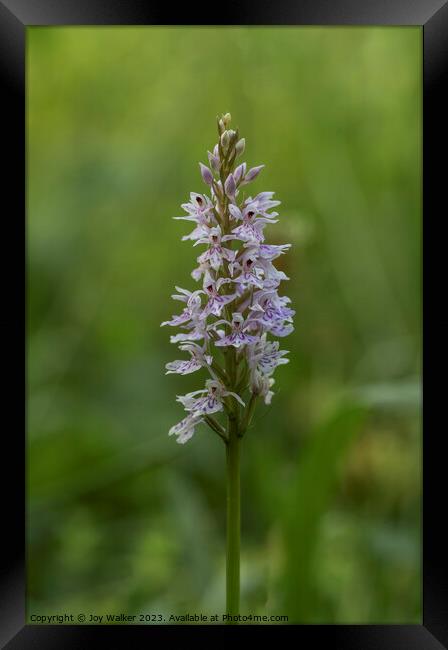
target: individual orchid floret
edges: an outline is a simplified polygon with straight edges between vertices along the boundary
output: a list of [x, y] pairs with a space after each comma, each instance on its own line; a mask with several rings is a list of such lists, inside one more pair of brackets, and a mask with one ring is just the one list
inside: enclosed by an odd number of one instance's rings
[[245, 217], [249, 217], [249, 220], [256, 216], [260, 215], [271, 220], [279, 214], [276, 212], [271, 213], [267, 212], [273, 207], [280, 205], [280, 201], [272, 200], [273, 192], [264, 192], [259, 194], [254, 198], [248, 197], [240, 207], [234, 206], [229, 206], [229, 209], [233, 217], [238, 220], [244, 220]]
[[202, 341], [200, 340], [208, 341], [210, 337], [211, 326], [204, 319], [199, 316], [195, 316], [188, 324], [179, 326], [183, 329], [188, 331], [183, 333], [179, 333], [170, 337], [170, 342], [174, 344], [181, 342]]
[[288, 276], [283, 271], [279, 271], [273, 264], [272, 261], [258, 254], [257, 249], [252, 249], [246, 253], [243, 257], [247, 256], [247, 259], [255, 259], [255, 267], [263, 273], [265, 279], [264, 280], [263, 289], [277, 288], [282, 280], [289, 280]]
[[[267, 210], [280, 202], [276, 201], [271, 201], [267, 199], [262, 200], [257, 197], [254, 199], [246, 200], [240, 209], [237, 205], [229, 204], [229, 211], [234, 221], [242, 221], [242, 224], [233, 229], [232, 232], [237, 238], [243, 241], [249, 241], [264, 242], [264, 227], [268, 224], [272, 224], [277, 222], [276, 217], [279, 213], [268, 213]], [[270, 195], [273, 193], [266, 193], [265, 194]]]
[[229, 335], [225, 336], [214, 344], [219, 347], [227, 346], [231, 346], [238, 348], [248, 344], [254, 343], [257, 341], [257, 337], [246, 333], [251, 324], [245, 321], [245, 320], [241, 313], [236, 312], [232, 314], [232, 321], [218, 321], [216, 324], [224, 323], [230, 326], [231, 332]]
[[267, 223], [272, 223], [267, 219], [261, 219], [253, 220], [250, 212], [248, 217], [244, 219], [243, 224], [233, 229], [232, 232], [236, 238], [244, 242], [252, 240], [263, 242], [265, 238], [263, 230]]
[[[234, 281], [245, 290], [249, 284], [259, 289], [274, 289], [278, 287], [281, 281], [289, 279], [284, 272], [277, 270], [273, 264], [270, 258], [281, 254], [281, 251], [266, 251], [266, 246], [262, 248], [258, 242], [250, 242], [250, 245], [245, 244], [243, 250], [236, 261], [229, 265], [231, 274]], [[236, 275], [239, 270], [240, 274]]]
[[245, 252], [239, 260], [232, 265], [232, 274], [239, 270], [240, 274], [233, 278], [233, 281], [239, 285], [242, 289], [246, 289], [250, 285], [257, 288], [264, 289], [263, 270], [257, 267], [257, 257], [249, 252]]
[[182, 208], [188, 213], [188, 216], [182, 216], [174, 217], [175, 220], [193, 221], [197, 224], [196, 228], [189, 234], [182, 237], [182, 241], [194, 240], [199, 238], [204, 235], [208, 227], [218, 225], [214, 213], [214, 207], [210, 198], [204, 195], [192, 192], [190, 195], [190, 202], [182, 204]]
[[290, 322], [286, 322], [279, 320], [273, 323], [269, 330], [272, 335], [283, 338], [290, 335], [294, 330], [294, 325]]
[[[252, 221], [256, 215], [256, 211], [248, 207], [241, 209], [236, 205], [230, 203], [229, 207], [229, 211], [232, 218], [237, 221], [243, 221], [245, 218], [247, 222], [252, 222]], [[251, 213], [248, 218], [247, 213], [249, 210]]]
[[257, 194], [253, 200], [250, 196], [246, 199], [245, 204], [252, 204], [256, 206], [257, 213], [269, 218], [273, 217], [278, 216], [278, 212], [271, 213], [267, 211], [281, 204], [280, 200], [273, 200], [274, 192], [262, 192]]
[[220, 316], [222, 311], [225, 306], [233, 301], [237, 295], [236, 293], [232, 293], [228, 294], [220, 293], [220, 289], [225, 285], [231, 282], [231, 278], [220, 278], [216, 280], [212, 277], [211, 273], [207, 271], [204, 278], [204, 292], [208, 297], [208, 301], [203, 311], [202, 316], [204, 318], [208, 317], [209, 315]]
[[277, 366], [289, 363], [289, 359], [284, 358], [288, 351], [284, 350], [279, 350], [279, 341], [267, 341], [267, 336], [265, 332], [261, 337], [251, 348], [248, 353], [248, 365], [252, 373], [253, 372], [258, 372], [269, 377], [274, 372]]
[[169, 325], [172, 326], [180, 326], [185, 324], [192, 320], [195, 316], [199, 314], [201, 307], [201, 299], [200, 294], [203, 293], [199, 290], [192, 292], [176, 287], [178, 291], [182, 292], [181, 295], [173, 294], [172, 298], [178, 300], [183, 300], [188, 303], [180, 315], [174, 315], [170, 321], [165, 321], [161, 323], [161, 326]]
[[213, 213], [213, 204], [210, 199], [210, 198], [203, 194], [199, 194], [191, 191], [190, 196], [190, 201], [181, 205], [182, 208], [187, 212], [189, 216], [174, 217], [175, 219], [182, 220], [191, 220], [199, 222], [202, 222], [202, 219]]
[[282, 337], [289, 335], [293, 331], [292, 318], [296, 312], [287, 306], [291, 300], [285, 296], [280, 297], [275, 290], [256, 292], [253, 297], [253, 304], [249, 306], [250, 315], [248, 318], [248, 323], [254, 323], [254, 328], [262, 328], [263, 331], [270, 332], [274, 335]]
[[209, 249], [199, 256], [197, 260], [201, 265], [208, 264], [217, 272], [223, 264], [224, 259], [231, 262], [235, 259], [236, 252], [228, 248], [222, 246], [222, 243], [228, 241], [235, 239], [234, 235], [226, 235], [222, 236], [220, 226], [209, 229], [207, 236], [196, 241], [195, 245], [202, 244], [209, 244]]
[[[201, 305], [199, 305], [191, 314], [191, 318], [186, 322], [179, 325], [182, 330], [187, 330], [183, 333], [179, 333], [170, 337], [171, 343], [198, 341], [204, 340], [204, 342], [208, 342], [214, 332], [212, 324], [208, 323], [205, 317]], [[199, 289], [198, 293], [202, 294], [205, 292]], [[171, 324], [170, 322], [166, 324]]]
[[[184, 406], [185, 410], [198, 415], [209, 415], [223, 410], [224, 406], [223, 401], [225, 397], [232, 397], [243, 406], [245, 405], [240, 396], [233, 392], [226, 390], [225, 386], [220, 381], [211, 379], [206, 381], [206, 387], [200, 390], [194, 391], [183, 396], [177, 396], [177, 400]], [[200, 394], [202, 397], [195, 397]]]
[[254, 240], [244, 243], [243, 247], [247, 249], [253, 249], [252, 251], [259, 257], [267, 260], [272, 261], [277, 258], [281, 255], [285, 253], [291, 246], [291, 244], [274, 245], [262, 244], [256, 240]]
[[180, 350], [189, 352], [192, 357], [188, 360], [177, 360], [166, 364], [166, 374], [171, 374], [175, 373], [180, 374], [190, 374], [199, 370], [204, 367], [211, 366], [213, 359], [211, 355], [206, 354], [205, 349], [197, 344], [192, 342], [179, 345]]
[[190, 414], [170, 429], [168, 434], [169, 436], [174, 435], [177, 437], [177, 443], [183, 444], [189, 440], [194, 434], [196, 426], [205, 420], [199, 414], [193, 413]]

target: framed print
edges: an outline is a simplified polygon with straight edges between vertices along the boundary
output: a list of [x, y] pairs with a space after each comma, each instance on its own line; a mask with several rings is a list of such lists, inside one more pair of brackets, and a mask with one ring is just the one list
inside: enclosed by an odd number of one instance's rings
[[5, 252], [11, 252], [4, 269], [6, 374], [4, 456], [4, 554], [2, 567], [0, 641], [7, 649], [137, 645], [169, 639], [178, 626], [191, 636], [219, 627], [292, 633], [300, 644], [350, 649], [448, 649], [447, 588], [443, 526], [443, 428], [423, 418], [423, 260], [430, 271], [444, 256], [427, 251], [440, 218], [442, 199], [448, 49], [448, 3], [444, 1], [344, 2], [234, 4], [227, 25], [193, 5], [174, 12], [160, 3], [0, 0], [0, 47], [6, 171]]

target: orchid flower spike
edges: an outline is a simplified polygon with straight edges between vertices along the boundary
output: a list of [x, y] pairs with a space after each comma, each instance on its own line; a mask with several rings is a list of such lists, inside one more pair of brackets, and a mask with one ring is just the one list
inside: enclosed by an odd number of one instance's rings
[[281, 283], [289, 278], [274, 266], [274, 261], [289, 250], [290, 244], [265, 244], [265, 230], [277, 222], [278, 212], [272, 210], [281, 204], [271, 191], [260, 192], [253, 197], [247, 195], [245, 187], [259, 177], [264, 165], [249, 166], [244, 162], [234, 163], [245, 153], [246, 143], [237, 130], [230, 128], [231, 115], [227, 113], [218, 118], [218, 142], [207, 152], [208, 164], [199, 163], [199, 170], [207, 193], [191, 192], [188, 201], [181, 206], [186, 214], [173, 218], [192, 222], [193, 230], [182, 237], [182, 241], [190, 241], [201, 250], [197, 258], [198, 265], [190, 275], [200, 286], [191, 290], [177, 287], [173, 299], [184, 303], [182, 312], [161, 324], [181, 328], [171, 339], [187, 357], [166, 363], [166, 374], [188, 374], [203, 371], [208, 377], [205, 387], [176, 398], [187, 412], [186, 416], [168, 432], [182, 444], [190, 439], [199, 425], [207, 425], [229, 445], [232, 430], [241, 438], [248, 429], [258, 398], [269, 404], [273, 398], [274, 373], [278, 366], [288, 363], [287, 350], [280, 350], [277, 338], [289, 335], [293, 330], [293, 310], [287, 297], [279, 294]]

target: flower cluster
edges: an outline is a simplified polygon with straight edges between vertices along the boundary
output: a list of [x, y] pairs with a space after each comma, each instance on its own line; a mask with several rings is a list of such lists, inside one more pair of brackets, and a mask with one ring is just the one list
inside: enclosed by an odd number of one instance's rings
[[[288, 277], [274, 266], [273, 261], [286, 252], [291, 244], [275, 245], [265, 243], [265, 227], [277, 222], [278, 213], [272, 210], [280, 204], [271, 192], [262, 192], [253, 197], [244, 195], [244, 187], [256, 179], [264, 165], [248, 169], [245, 162], [236, 165], [236, 159], [244, 153], [245, 141], [236, 131], [229, 128], [231, 117], [227, 114], [218, 119], [218, 142], [208, 156], [209, 166], [200, 163], [201, 177], [210, 190], [210, 196], [192, 192], [189, 202], [182, 204], [185, 215], [173, 218], [194, 223], [194, 229], [182, 238], [204, 248], [197, 259], [198, 265], [191, 274], [200, 287], [192, 291], [178, 287], [172, 299], [185, 303], [182, 312], [161, 324], [180, 328], [181, 332], [171, 336], [171, 343], [180, 343], [179, 349], [191, 357], [166, 364], [167, 373], [189, 374], [204, 368], [210, 374], [204, 389], [176, 398], [189, 414], [169, 431], [181, 444], [191, 438], [198, 424], [205, 422], [226, 441], [229, 437], [224, 428], [213, 415], [224, 411], [241, 437], [250, 422], [258, 396], [268, 405], [273, 395], [273, 374], [277, 366], [288, 362], [274, 337], [285, 337], [293, 331], [292, 319], [295, 312], [290, 307], [290, 298], [278, 294], [279, 284]], [[242, 400], [246, 392], [250, 402]]]

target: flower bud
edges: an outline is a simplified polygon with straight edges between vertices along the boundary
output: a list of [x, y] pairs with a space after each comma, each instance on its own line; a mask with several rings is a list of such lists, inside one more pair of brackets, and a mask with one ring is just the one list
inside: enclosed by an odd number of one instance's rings
[[227, 113], [222, 116], [222, 120], [224, 124], [225, 128], [228, 128], [229, 124], [230, 126], [231, 118], [231, 114], [229, 113]]
[[225, 125], [222, 119], [219, 119], [218, 124], [219, 133], [222, 134], [225, 130]]
[[256, 395], [263, 397], [265, 404], [269, 405], [273, 396], [273, 392], [270, 390], [276, 381], [272, 378], [262, 374], [258, 371], [256, 371], [252, 374], [251, 381], [251, 391]]
[[261, 165], [250, 169], [244, 178], [244, 183], [247, 183], [253, 181], [259, 174], [262, 169], [265, 165]]
[[237, 157], [239, 155], [242, 155], [245, 149], [245, 138], [241, 138], [237, 143], [235, 147]]
[[213, 171], [218, 172], [220, 168], [220, 161], [218, 156], [213, 154], [212, 153], [208, 151], [208, 157], [210, 165]]
[[227, 152], [230, 140], [229, 133], [228, 131], [224, 131], [224, 132], [221, 136], [221, 145], [225, 153], [226, 152]]
[[212, 173], [209, 168], [204, 165], [201, 163], [199, 163], [202, 178], [207, 185], [211, 186], [213, 182], [213, 177]]
[[236, 187], [234, 177], [232, 173], [230, 173], [227, 178], [224, 186], [225, 192], [228, 197], [233, 199], [235, 197]]
[[234, 170], [233, 174], [235, 182], [238, 185], [241, 181], [246, 171], [246, 163], [242, 163]]
[[260, 394], [263, 390], [264, 384], [263, 375], [259, 372], [255, 370], [252, 374], [251, 377], [250, 388], [252, 392], [256, 395], [260, 395]]

